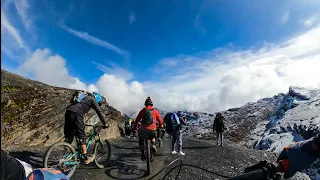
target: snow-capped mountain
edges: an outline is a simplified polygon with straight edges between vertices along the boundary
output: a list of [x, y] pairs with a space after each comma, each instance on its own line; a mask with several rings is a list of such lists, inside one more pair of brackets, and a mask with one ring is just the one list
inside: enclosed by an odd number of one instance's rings
[[[260, 150], [264, 150], [279, 153], [286, 145], [313, 137], [315, 134], [320, 133], [320, 89], [312, 90], [299, 87], [290, 87], [288, 94], [279, 94], [269, 98], [265, 98], [255, 102], [248, 103], [242, 107], [234, 108], [221, 112], [226, 119], [225, 123], [228, 128], [225, 134], [228, 140], [239, 145], [243, 145], [249, 148], [254, 148]], [[215, 114], [211, 114], [195, 112], [184, 112], [190, 124], [185, 133], [202, 139], [213, 139], [212, 126], [214, 120]], [[320, 179], [320, 160], [313, 164], [311, 168], [306, 170], [311, 179]]]

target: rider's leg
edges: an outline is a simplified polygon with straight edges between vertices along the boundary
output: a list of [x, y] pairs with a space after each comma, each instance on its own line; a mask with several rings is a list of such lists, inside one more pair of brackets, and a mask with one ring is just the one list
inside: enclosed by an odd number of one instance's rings
[[150, 135], [152, 139], [151, 142], [152, 148], [155, 153], [157, 151], [156, 147], [155, 143], [156, 144], [155, 140], [156, 142], [156, 131], [150, 131]]
[[220, 136], [219, 132], [216, 132], [216, 143], [217, 147], [219, 143], [219, 134]]
[[139, 143], [139, 147], [141, 151], [141, 160], [145, 161], [144, 160], [146, 159], [144, 151], [144, 141], [145, 133], [143, 129], [139, 129], [138, 132]]
[[172, 134], [172, 154], [176, 154], [175, 147], [176, 142], [177, 138], [177, 131], [173, 131]]
[[80, 139], [81, 145], [82, 154], [84, 159], [85, 164], [88, 164], [93, 161], [95, 157], [94, 156], [92, 157], [87, 155], [86, 142], [85, 127], [83, 119], [81, 116], [77, 116], [76, 121], [75, 119], [76, 129], [76, 136]]
[[65, 116], [64, 133], [65, 139], [64, 141], [70, 144], [73, 142], [74, 135], [75, 131], [75, 126], [73, 122], [72, 115], [73, 114], [69, 111], [66, 111]]
[[177, 139], [178, 151], [180, 155], [185, 155], [182, 151], [182, 133], [180, 129], [178, 132], [177, 130]]

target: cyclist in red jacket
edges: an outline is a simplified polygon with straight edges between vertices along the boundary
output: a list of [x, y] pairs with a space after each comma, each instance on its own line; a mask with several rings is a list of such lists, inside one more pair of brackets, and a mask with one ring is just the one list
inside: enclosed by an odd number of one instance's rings
[[[152, 140], [152, 148], [154, 152], [156, 152], [155, 139], [156, 135], [155, 133], [157, 128], [156, 123], [159, 122], [159, 126], [163, 128], [163, 121], [158, 111], [158, 110], [153, 108], [153, 103], [150, 97], [148, 97], [145, 101], [145, 106], [139, 113], [135, 119], [134, 126], [135, 124], [135, 128], [138, 129], [139, 145], [139, 146], [141, 150], [141, 160], [146, 160], [146, 158], [144, 152], [144, 140], [147, 136], [149, 140]], [[137, 128], [138, 124], [141, 119], [141, 128]]]

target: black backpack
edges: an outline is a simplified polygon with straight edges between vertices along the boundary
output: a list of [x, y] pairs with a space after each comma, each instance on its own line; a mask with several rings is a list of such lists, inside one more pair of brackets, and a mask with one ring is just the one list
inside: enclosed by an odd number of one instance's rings
[[151, 109], [149, 110], [145, 108], [144, 111], [145, 111], [144, 116], [142, 119], [141, 123], [145, 125], [150, 125], [154, 123], [153, 113], [154, 109]]
[[166, 125], [166, 131], [169, 135], [173, 135], [172, 134], [175, 129], [175, 128], [174, 126], [171, 118], [172, 114], [171, 112], [170, 112], [166, 114], [164, 118], [164, 122]]

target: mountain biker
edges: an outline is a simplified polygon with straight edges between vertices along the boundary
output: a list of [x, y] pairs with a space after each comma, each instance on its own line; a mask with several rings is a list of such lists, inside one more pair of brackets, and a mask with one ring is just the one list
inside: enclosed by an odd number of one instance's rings
[[127, 119], [125, 122], [124, 129], [125, 127], [125, 132], [126, 136], [130, 137], [130, 136], [132, 132], [132, 127], [131, 129], [132, 125], [132, 119], [130, 118], [131, 119]]
[[94, 109], [105, 127], [106, 129], [107, 125], [106, 118], [101, 109], [100, 106], [102, 106], [104, 100], [102, 96], [99, 94], [95, 92], [91, 93], [93, 94], [89, 94], [83, 97], [80, 101], [81, 102], [73, 103], [67, 107], [65, 115], [65, 124], [64, 128], [65, 142], [72, 143], [74, 136], [75, 135], [80, 141], [82, 145], [82, 152], [84, 159], [85, 164], [88, 164], [94, 160], [94, 157], [91, 157], [87, 155], [86, 144], [86, 137], [85, 130], [84, 117], [89, 111], [92, 107]]
[[288, 168], [284, 174], [284, 178], [286, 179], [290, 178], [295, 175], [296, 172], [310, 167], [316, 160], [320, 158], [320, 133], [314, 137], [304, 141], [301, 141], [297, 143], [290, 146], [285, 147], [278, 157], [278, 161], [286, 159], [290, 162]]
[[223, 142], [223, 133], [225, 129], [226, 129], [223, 121], [225, 120], [225, 119], [220, 112], [216, 115], [213, 126], [213, 131], [216, 131], [217, 140], [216, 144], [218, 147], [219, 143], [219, 138], [220, 140], [220, 146], [222, 146]]
[[[145, 101], [145, 107], [141, 110], [140, 111], [135, 120], [134, 125], [135, 129], [139, 130], [138, 131], [139, 142], [139, 146], [141, 150], [141, 160], [145, 160], [146, 159], [144, 151], [144, 139], [147, 137], [153, 141], [151, 141], [152, 147], [152, 151], [156, 152], [155, 139], [156, 123], [158, 120], [160, 127], [163, 127], [163, 122], [158, 110], [153, 108], [153, 103], [150, 97], [148, 97]], [[138, 129], [138, 124], [141, 119], [141, 128]]]
[[176, 127], [175, 126], [173, 131], [172, 134], [172, 154], [176, 154], [177, 152], [175, 150], [175, 145], [176, 143], [178, 147], [178, 151], [179, 155], [185, 155], [184, 151], [183, 153], [182, 150], [182, 125], [186, 125], [186, 122], [184, 117], [182, 117], [181, 112], [182, 111], [178, 111], [177, 114], [180, 123]]

